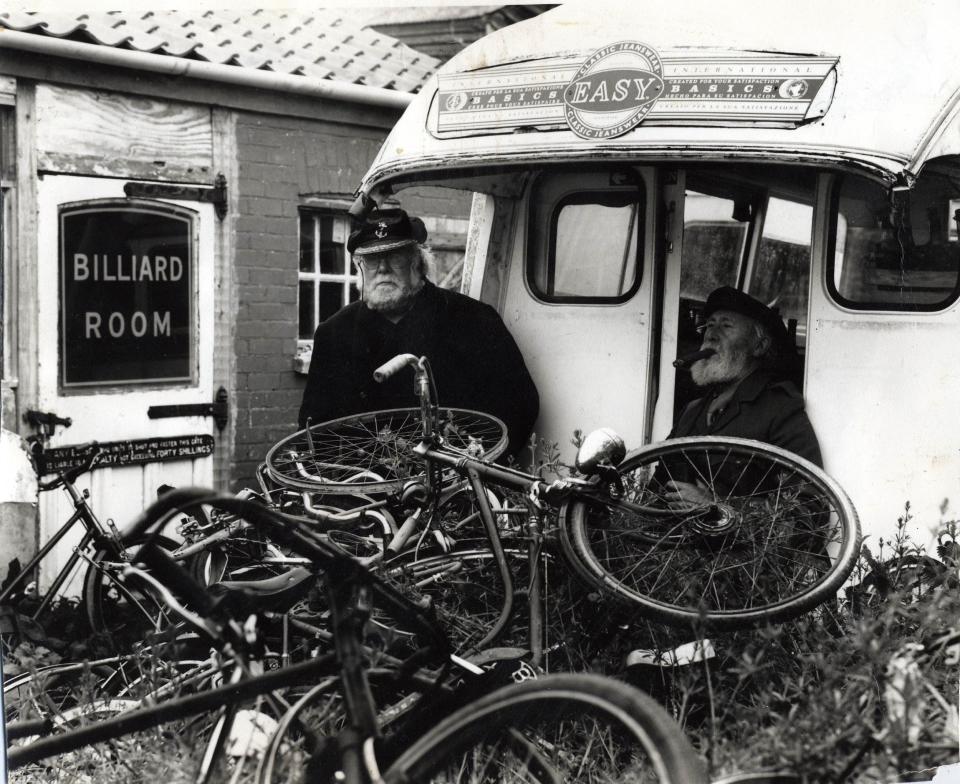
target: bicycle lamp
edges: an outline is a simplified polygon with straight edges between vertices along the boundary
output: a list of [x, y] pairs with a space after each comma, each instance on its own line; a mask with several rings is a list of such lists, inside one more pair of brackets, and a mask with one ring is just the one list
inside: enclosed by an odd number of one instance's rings
[[586, 475], [596, 474], [601, 467], [608, 466], [612, 467], [618, 465], [625, 457], [626, 449], [623, 439], [611, 428], [604, 427], [593, 431], [584, 438], [578, 450], [575, 462], [576, 469]]

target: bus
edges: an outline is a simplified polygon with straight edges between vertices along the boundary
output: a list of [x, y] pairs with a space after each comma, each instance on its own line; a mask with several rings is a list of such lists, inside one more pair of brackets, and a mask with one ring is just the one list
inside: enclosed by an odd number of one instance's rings
[[826, 470], [851, 494], [869, 542], [892, 537], [902, 516], [913, 536], [929, 545], [933, 528], [955, 516], [960, 499], [960, 99], [960, 4], [927, 2], [908, 11], [894, 3], [778, 2], [706, 3], [681, 0], [656, 4], [568, 3], [482, 38], [445, 64], [402, 115], [359, 186], [354, 215], [425, 185], [473, 193], [461, 290], [495, 307], [517, 340], [542, 396], [536, 432], [571, 459], [573, 433], [609, 425], [632, 447], [664, 439], [678, 411], [698, 393], [674, 360], [697, 346], [705, 296], [717, 286], [734, 286], [780, 309], [800, 358], [792, 372], [820, 441]]

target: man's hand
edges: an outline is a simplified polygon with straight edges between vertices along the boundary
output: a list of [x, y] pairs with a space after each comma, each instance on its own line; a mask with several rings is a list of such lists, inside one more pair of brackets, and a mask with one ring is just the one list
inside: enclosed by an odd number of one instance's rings
[[671, 509], [680, 511], [711, 504], [715, 501], [713, 493], [701, 482], [693, 483], [678, 481], [670, 481], [665, 483], [663, 497]]

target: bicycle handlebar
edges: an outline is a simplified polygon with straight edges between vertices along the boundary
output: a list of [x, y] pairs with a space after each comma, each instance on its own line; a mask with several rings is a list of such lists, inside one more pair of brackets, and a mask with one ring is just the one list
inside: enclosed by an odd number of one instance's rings
[[398, 355], [389, 360], [374, 371], [373, 376], [374, 380], [378, 383], [382, 383], [407, 366], [420, 367], [420, 358], [412, 354], [407, 353]]

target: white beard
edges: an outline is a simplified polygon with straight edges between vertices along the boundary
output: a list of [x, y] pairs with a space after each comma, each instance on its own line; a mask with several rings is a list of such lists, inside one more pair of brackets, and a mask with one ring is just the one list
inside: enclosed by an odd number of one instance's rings
[[370, 309], [387, 315], [405, 312], [409, 307], [413, 299], [423, 286], [423, 278], [414, 285], [405, 285], [399, 284], [393, 287], [374, 286], [372, 290], [366, 293], [364, 299], [366, 306]]
[[729, 352], [717, 353], [710, 357], [699, 360], [691, 366], [691, 377], [695, 384], [700, 387], [731, 383], [746, 375], [750, 365], [750, 357], [748, 351], [741, 349], [736, 349]]

